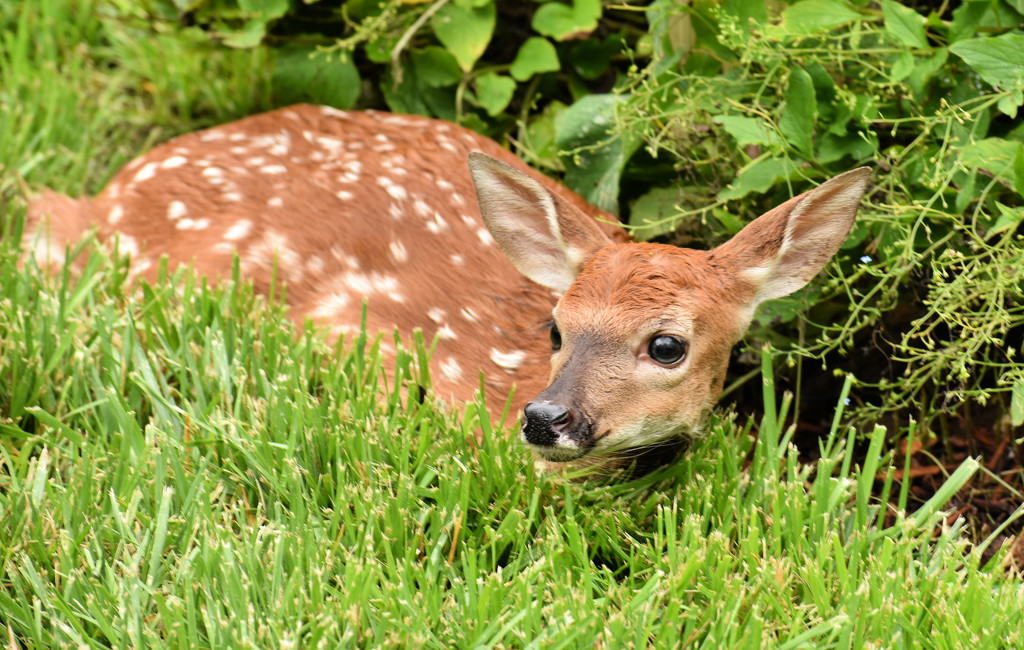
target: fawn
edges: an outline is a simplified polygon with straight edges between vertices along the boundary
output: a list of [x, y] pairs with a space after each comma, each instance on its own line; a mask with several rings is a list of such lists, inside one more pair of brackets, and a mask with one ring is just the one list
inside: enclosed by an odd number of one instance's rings
[[339, 337], [359, 330], [363, 300], [368, 302], [368, 330], [410, 332], [416, 327], [438, 342], [430, 365], [437, 395], [454, 403], [473, 399], [483, 371], [489, 410], [499, 413], [515, 385], [514, 407], [522, 413], [521, 437], [539, 460], [554, 463], [634, 456], [643, 450], [669, 447], [695, 437], [722, 389], [731, 348], [742, 337], [759, 303], [797, 291], [824, 267], [848, 235], [870, 173], [865, 167], [843, 174], [759, 217], [726, 243], [708, 252], [629, 240], [613, 217], [526, 165], [491, 140], [458, 126], [429, 118], [298, 105], [175, 138], [128, 164], [95, 199], [78, 199], [47, 193], [31, 201], [24, 244], [40, 264], [63, 264], [66, 246], [94, 227], [101, 242], [118, 236], [120, 250], [132, 253], [132, 273], [153, 279], [161, 255], [209, 277], [229, 277], [236, 251], [244, 275], [266, 292], [276, 263], [285, 284], [291, 317], [301, 324], [307, 316]]

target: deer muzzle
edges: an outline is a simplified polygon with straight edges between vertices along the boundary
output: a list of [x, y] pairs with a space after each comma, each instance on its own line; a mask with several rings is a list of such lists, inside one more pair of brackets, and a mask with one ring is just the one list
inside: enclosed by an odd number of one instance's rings
[[590, 451], [594, 444], [592, 423], [580, 415], [577, 410], [551, 400], [538, 398], [525, 406], [522, 421], [521, 436], [524, 443], [539, 456], [545, 460], [553, 462], [565, 462], [575, 460], [584, 456]]

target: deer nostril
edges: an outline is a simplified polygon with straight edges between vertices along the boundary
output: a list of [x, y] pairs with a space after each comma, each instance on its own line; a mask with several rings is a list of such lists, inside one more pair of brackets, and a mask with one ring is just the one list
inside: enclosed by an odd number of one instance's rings
[[556, 441], [559, 432], [569, 425], [571, 418], [569, 411], [563, 406], [546, 402], [530, 402], [525, 406], [522, 427], [522, 433], [527, 442], [535, 445], [550, 446]]

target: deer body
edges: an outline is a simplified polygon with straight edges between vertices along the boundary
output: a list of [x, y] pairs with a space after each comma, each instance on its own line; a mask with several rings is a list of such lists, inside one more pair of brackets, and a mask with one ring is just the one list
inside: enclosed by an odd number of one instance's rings
[[731, 347], [742, 336], [758, 303], [801, 288], [834, 254], [848, 232], [868, 177], [865, 169], [845, 174], [759, 218], [727, 244], [708, 252], [629, 242], [611, 217], [527, 166], [489, 139], [452, 124], [419, 117], [295, 106], [171, 140], [126, 166], [97, 198], [76, 200], [48, 193], [31, 204], [26, 242], [41, 263], [62, 263], [65, 246], [94, 226], [103, 241], [118, 233], [120, 249], [131, 253], [133, 272], [152, 279], [162, 254], [173, 264], [192, 262], [200, 275], [228, 277], [237, 250], [243, 274], [266, 292], [276, 263], [294, 320], [310, 317], [337, 335], [357, 332], [365, 297], [370, 331], [423, 329], [428, 339], [439, 337], [431, 368], [437, 394], [454, 402], [472, 400], [483, 370], [491, 412], [499, 412], [514, 384], [516, 409], [525, 408], [522, 432], [525, 443], [545, 462], [580, 461], [678, 441], [695, 435], [722, 388]]

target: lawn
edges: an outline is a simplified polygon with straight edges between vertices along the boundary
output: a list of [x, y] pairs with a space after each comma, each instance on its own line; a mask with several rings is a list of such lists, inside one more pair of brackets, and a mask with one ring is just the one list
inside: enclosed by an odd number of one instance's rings
[[841, 425], [850, 380], [834, 398], [837, 411], [814, 462], [801, 462], [787, 422], [792, 400], [773, 385], [769, 355], [763, 355], [763, 418], [747, 421], [723, 406], [702, 439], [676, 464], [634, 480], [539, 475], [515, 438], [513, 422], [490, 422], [481, 403], [453, 410], [428, 398], [421, 404], [395, 388], [409, 379], [424, 344], [408, 340], [393, 374], [381, 380], [377, 333], [331, 343], [312, 329], [298, 333], [281, 305], [257, 295], [240, 279], [215, 288], [172, 268], [154, 285], [129, 286], [126, 261], [80, 245], [81, 271], [51, 276], [18, 262], [25, 189], [47, 187], [76, 194], [96, 192], [120, 166], [159, 140], [271, 107], [265, 51], [205, 49], [179, 31], [143, 34], [120, 3], [41, 0], [0, 5], [0, 622], [6, 647], [627, 647], [694, 645], [710, 647], [1021, 647], [1024, 643], [1024, 585], [998, 532], [981, 538], [948, 512], [950, 501], [981, 467], [969, 457], [924, 504], [912, 501], [883, 428]]

